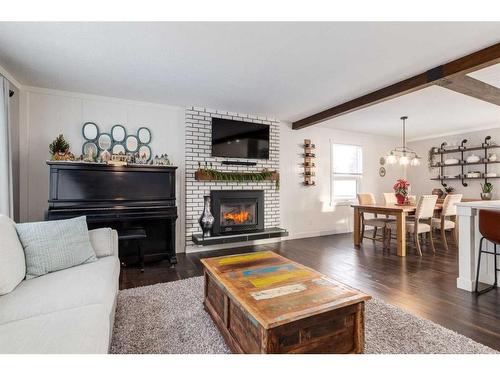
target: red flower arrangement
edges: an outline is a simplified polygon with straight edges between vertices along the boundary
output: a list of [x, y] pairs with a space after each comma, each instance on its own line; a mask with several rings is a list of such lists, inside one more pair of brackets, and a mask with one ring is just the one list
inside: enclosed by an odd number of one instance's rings
[[398, 204], [402, 204], [406, 203], [409, 191], [408, 192], [410, 185], [406, 179], [398, 179], [396, 183], [394, 184], [393, 189], [395, 193], [398, 203]]

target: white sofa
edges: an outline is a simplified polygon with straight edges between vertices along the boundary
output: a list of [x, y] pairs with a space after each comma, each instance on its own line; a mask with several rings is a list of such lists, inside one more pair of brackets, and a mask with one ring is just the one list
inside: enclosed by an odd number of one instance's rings
[[111, 340], [118, 287], [120, 264], [118, 258], [118, 239], [116, 231], [106, 228], [88, 231], [98, 260], [94, 262], [47, 274], [43, 276], [23, 281], [11, 292], [0, 296], [0, 353], [107, 353]]

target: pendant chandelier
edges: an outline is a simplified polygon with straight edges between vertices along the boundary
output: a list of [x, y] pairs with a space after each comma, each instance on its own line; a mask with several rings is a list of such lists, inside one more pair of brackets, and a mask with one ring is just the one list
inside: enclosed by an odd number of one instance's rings
[[401, 117], [402, 123], [402, 147], [397, 147], [390, 151], [385, 157], [387, 164], [398, 164], [404, 166], [408, 165], [413, 166], [417, 166], [421, 164], [421, 159], [417, 154], [417, 153], [406, 146], [406, 120], [409, 118], [406, 116]]

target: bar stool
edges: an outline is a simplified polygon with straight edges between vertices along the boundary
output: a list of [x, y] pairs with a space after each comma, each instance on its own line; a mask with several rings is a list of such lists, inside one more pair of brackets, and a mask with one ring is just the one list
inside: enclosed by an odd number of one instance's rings
[[[500, 232], [498, 228], [500, 224], [500, 211], [486, 210], [479, 210], [479, 230], [482, 236], [480, 240], [479, 248], [478, 263], [476, 277], [475, 293], [478, 295], [485, 293], [497, 287], [497, 272], [500, 271], [497, 265], [497, 257], [500, 253], [497, 253], [497, 244], [500, 244]], [[494, 256], [494, 284], [482, 290], [478, 291], [479, 278], [481, 257], [482, 253], [491, 254]], [[494, 252], [483, 250], [483, 243], [485, 239], [493, 243], [494, 247]]]
[[127, 241], [132, 240], [137, 242], [139, 261], [140, 271], [144, 273], [144, 255], [142, 251], [141, 244], [141, 240], [147, 238], [146, 231], [140, 227], [135, 228], [130, 228], [122, 230], [118, 232], [118, 237], [119, 241]]

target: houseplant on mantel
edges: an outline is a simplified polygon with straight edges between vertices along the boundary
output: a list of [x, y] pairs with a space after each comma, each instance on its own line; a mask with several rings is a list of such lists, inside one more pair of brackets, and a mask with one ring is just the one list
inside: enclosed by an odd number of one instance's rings
[[481, 199], [484, 200], [491, 200], [492, 196], [493, 185], [489, 182], [485, 182], [484, 184], [481, 184], [481, 188], [482, 190], [481, 195]]
[[393, 189], [395, 193], [397, 199], [397, 203], [400, 205], [407, 204], [410, 185], [406, 179], [398, 179], [396, 183], [394, 184]]

